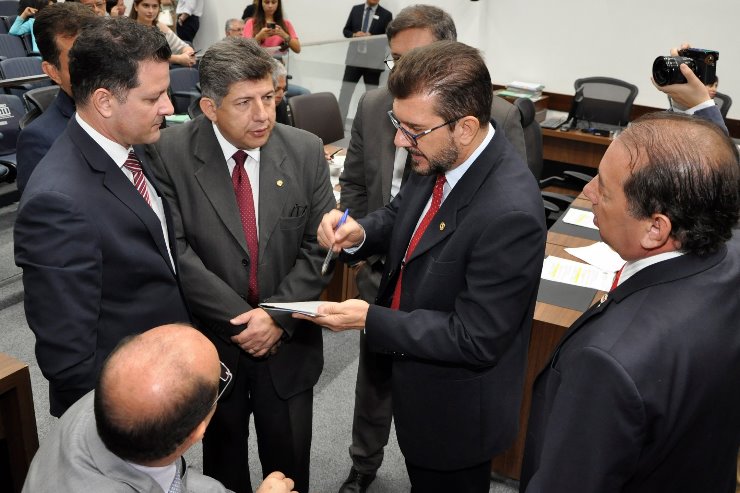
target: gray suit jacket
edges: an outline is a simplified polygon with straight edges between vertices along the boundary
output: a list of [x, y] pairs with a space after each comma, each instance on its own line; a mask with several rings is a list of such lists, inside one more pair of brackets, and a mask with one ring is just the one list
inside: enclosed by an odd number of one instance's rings
[[[26, 493], [88, 492], [125, 493], [137, 492], [146, 493], [163, 493], [161, 487], [149, 475], [137, 470], [122, 459], [110, 452], [102, 442], [97, 432], [93, 408], [94, 392], [90, 392], [71, 407], [62, 417], [44, 441], [33, 459], [22, 491]], [[219, 482], [196, 471], [183, 467], [185, 472], [182, 477], [183, 493], [224, 493], [229, 492]]]
[[[387, 112], [392, 109], [393, 98], [385, 86], [368, 92], [361, 97], [351, 131], [351, 137], [343, 172], [340, 177], [341, 191], [340, 205], [344, 208], [350, 208], [352, 217], [361, 218], [389, 203], [396, 148], [393, 143], [396, 130], [387, 116]], [[497, 132], [502, 132], [526, 161], [526, 153], [520, 114], [516, 107], [500, 97], [494, 96], [491, 115], [495, 122]], [[378, 288], [382, 264], [378, 264], [380, 257], [373, 257], [357, 271], [357, 283], [361, 298], [372, 303]]]
[[[250, 258], [228, 169], [210, 121], [203, 115], [189, 123], [166, 129], [156, 147], [149, 146], [148, 152], [163, 192], [172, 207], [178, 255], [179, 273], [186, 299], [197, 326], [214, 342], [224, 363], [234, 370], [241, 349], [229, 340], [245, 328], [228, 323], [231, 318], [252, 309], [245, 299], [248, 291]], [[296, 301], [317, 299], [330, 277], [320, 275], [320, 269], [326, 252], [318, 247], [316, 234], [322, 215], [336, 206], [320, 140], [310, 133], [277, 123], [269, 140], [261, 149], [259, 191], [259, 281], [260, 301]], [[285, 332], [285, 340], [277, 354], [269, 358], [270, 373], [277, 392], [283, 399], [313, 387], [323, 368], [321, 329], [314, 324], [291, 318], [289, 314], [272, 315]]]

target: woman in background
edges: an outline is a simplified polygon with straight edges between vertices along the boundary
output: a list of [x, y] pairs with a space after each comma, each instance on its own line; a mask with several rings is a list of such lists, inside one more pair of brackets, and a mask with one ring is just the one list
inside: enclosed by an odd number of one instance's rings
[[280, 55], [287, 54], [288, 49], [300, 54], [301, 48], [298, 37], [291, 23], [283, 17], [282, 7], [279, 0], [259, 0], [254, 16], [246, 21], [243, 33], [244, 37], [253, 38], [271, 53]]
[[194, 49], [189, 45], [180, 39], [169, 27], [157, 20], [161, 9], [161, 0], [134, 0], [129, 17], [142, 25], [155, 26], [163, 33], [172, 52], [169, 62], [175, 64], [192, 67], [196, 61]]
[[30, 33], [32, 42], [32, 49], [33, 53], [39, 53], [34, 34], [33, 33], [34, 17], [39, 10], [52, 3], [56, 3], [56, 0], [19, 0], [18, 14], [13, 24], [8, 31], [9, 34], [21, 37]]
[[256, 8], [256, 6], [259, 0], [253, 0], [252, 3], [248, 4], [245, 8], [242, 15], [242, 20], [246, 21], [246, 20], [250, 18], [254, 15]]

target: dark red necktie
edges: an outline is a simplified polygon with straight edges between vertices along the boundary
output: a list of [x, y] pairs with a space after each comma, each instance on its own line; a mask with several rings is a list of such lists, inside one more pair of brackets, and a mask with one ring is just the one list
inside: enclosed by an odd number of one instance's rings
[[123, 166], [131, 172], [133, 176], [133, 185], [151, 208], [151, 202], [147, 185], [142, 169], [141, 164], [136, 155], [132, 148]]
[[620, 277], [624, 267], [621, 267], [616, 273], [614, 277], [612, 285], [610, 289], [610, 292], [617, 288]]
[[412, 237], [406, 252], [392, 298], [391, 308], [396, 310], [399, 309], [400, 303], [402, 280], [404, 265], [408, 261], [424, 233], [438, 211], [442, 203], [444, 186], [446, 179], [444, 174], [438, 174], [434, 187], [430, 206]]
[[247, 298], [248, 303], [255, 308], [259, 302], [258, 279], [258, 237], [256, 223], [256, 218], [252, 188], [244, 166], [247, 156], [246, 152], [239, 150], [232, 156], [236, 164], [232, 173], [232, 181], [238, 206], [240, 211], [240, 216], [250, 257], [249, 284], [249, 290]]

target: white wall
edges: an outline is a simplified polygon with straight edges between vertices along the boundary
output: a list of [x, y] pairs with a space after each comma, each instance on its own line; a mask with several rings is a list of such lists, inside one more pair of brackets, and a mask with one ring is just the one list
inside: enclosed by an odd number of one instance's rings
[[[600, 75], [620, 78], [637, 85], [640, 90], [636, 103], [656, 107], [666, 107], [666, 97], [653, 88], [650, 80], [652, 61], [658, 54], [666, 54], [671, 46], [687, 41], [698, 47], [715, 49], [720, 52], [718, 67], [720, 90], [734, 97], [735, 103], [728, 116], [740, 120], [740, 0], [718, 0], [705, 4], [690, 0], [529, 0], [522, 2], [515, 0], [419, 0], [445, 9], [452, 15], [456, 23], [460, 41], [479, 47], [485, 54], [495, 82], [504, 83], [514, 80], [542, 82], [550, 92], [573, 94], [573, 80], [579, 77]], [[284, 12], [294, 25], [303, 43], [341, 38], [341, 31], [351, 7], [361, 0], [284, 0]], [[228, 17], [239, 17], [248, 0], [206, 0], [206, 8], [195, 44], [197, 48], [205, 48], [223, 35], [223, 24]], [[411, 0], [382, 0], [382, 5], [396, 14], [403, 7], [419, 2]]]

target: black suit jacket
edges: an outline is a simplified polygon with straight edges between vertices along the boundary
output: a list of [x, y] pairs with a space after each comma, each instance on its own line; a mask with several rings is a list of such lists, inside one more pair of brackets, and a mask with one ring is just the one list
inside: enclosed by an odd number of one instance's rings
[[[36, 337], [36, 355], [43, 374], [49, 381], [51, 414], [59, 416], [80, 397], [94, 388], [97, 376], [106, 357], [122, 338], [167, 323], [188, 322], [189, 318], [170, 259], [159, 219], [128, 179], [99, 145], [73, 119], [39, 164], [21, 199], [15, 229], [15, 261], [23, 270], [24, 297], [26, 318]], [[136, 148], [145, 172], [156, 188], [142, 149]], [[174, 235], [170, 234], [170, 246], [175, 247]], [[173, 226], [168, 222], [168, 230], [172, 234]], [[167, 204], [163, 202], [168, 219]]]
[[455, 470], [481, 463], [506, 448], [516, 436], [529, 334], [543, 257], [546, 233], [538, 187], [526, 164], [502, 134], [497, 133], [450, 193], [405, 266], [400, 311], [389, 308], [401, 261], [426, 201], [431, 195], [435, 178], [412, 175], [394, 200], [385, 207], [359, 220], [367, 234], [365, 243], [355, 256], [386, 253], [387, 259], [377, 301], [369, 309], [366, 322], [366, 337], [371, 350], [394, 354], [392, 377], [394, 415], [399, 444], [406, 459], [414, 465], [437, 470]]
[[[351, 38], [355, 32], [361, 31], [364, 16], [364, 12], [367, 4], [363, 3], [352, 7], [346, 23], [343, 29], [343, 35], [347, 38]], [[392, 13], [378, 4], [375, 12], [376, 20], [372, 18], [367, 31], [372, 35], [385, 34], [388, 23], [392, 20]]]
[[[149, 146], [150, 157], [165, 194], [172, 206], [178, 246], [180, 273], [184, 291], [198, 326], [215, 344], [223, 361], [233, 372], [238, 369], [237, 360], [242, 351], [230, 338], [246, 327], [229, 324], [230, 319], [251, 309], [245, 298], [248, 291], [250, 258], [227, 165], [210, 121], [202, 115], [189, 123], [166, 129], [156, 147]], [[316, 233], [323, 214], [336, 206], [320, 139], [307, 132], [277, 123], [268, 142], [261, 148], [259, 190], [259, 283], [260, 301], [296, 301], [317, 299], [330, 278], [319, 274], [325, 253], [318, 248]], [[288, 314], [270, 314], [285, 331], [286, 339], [276, 354], [269, 357], [270, 375], [277, 394], [286, 399], [312, 387], [318, 379], [323, 366], [322, 338], [320, 326], [293, 318]]]
[[23, 192], [31, 174], [37, 165], [46, 154], [54, 142], [66, 128], [69, 120], [75, 111], [75, 104], [71, 97], [60, 89], [53, 103], [39, 116], [19, 133], [17, 147], [17, 185], [19, 192]]
[[535, 382], [520, 491], [556, 493], [577, 491], [581, 493], [734, 492], [736, 462], [740, 440], [740, 289], [740, 241], [737, 237], [717, 252], [704, 258], [689, 254], [647, 267], [624, 282], [604, 302], [591, 308], [573, 324], [554, 354], [552, 360]]

